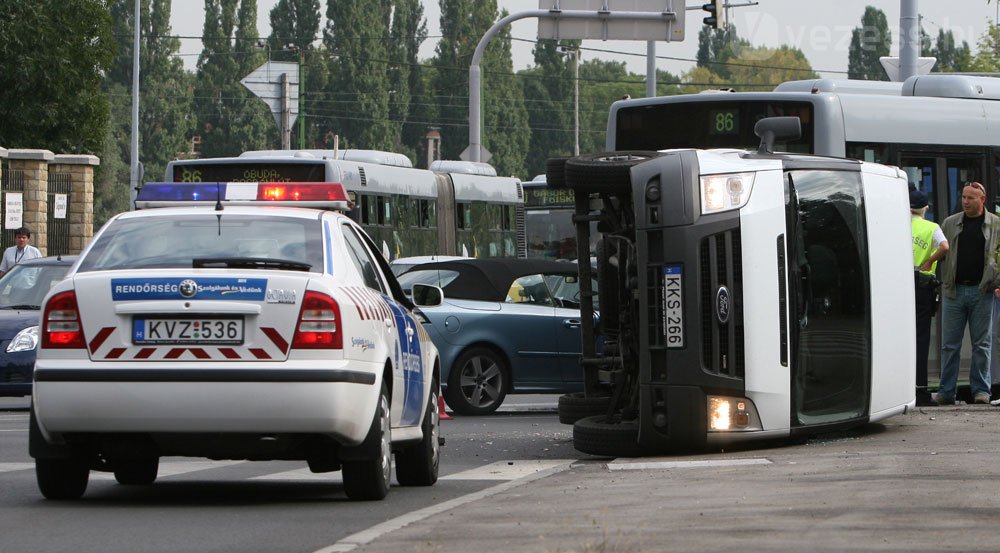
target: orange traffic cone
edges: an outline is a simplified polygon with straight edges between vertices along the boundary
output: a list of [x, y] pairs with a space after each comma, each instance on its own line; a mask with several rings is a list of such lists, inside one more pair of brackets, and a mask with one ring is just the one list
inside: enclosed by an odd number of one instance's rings
[[454, 418], [447, 414], [445, 408], [445, 403], [442, 395], [441, 395], [439, 390], [438, 400], [439, 412], [439, 420], [451, 420]]

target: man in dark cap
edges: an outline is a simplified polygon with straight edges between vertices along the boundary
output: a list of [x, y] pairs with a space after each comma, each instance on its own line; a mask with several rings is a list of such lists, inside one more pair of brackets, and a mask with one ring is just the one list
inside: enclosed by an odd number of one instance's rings
[[940, 283], [936, 277], [936, 263], [949, 251], [949, 245], [941, 228], [935, 222], [924, 219], [928, 206], [928, 195], [912, 186], [909, 194], [910, 202], [913, 258], [914, 262], [916, 322], [916, 401], [918, 406], [928, 406], [934, 404], [928, 389], [928, 358], [930, 338], [931, 319], [936, 309], [937, 289]]

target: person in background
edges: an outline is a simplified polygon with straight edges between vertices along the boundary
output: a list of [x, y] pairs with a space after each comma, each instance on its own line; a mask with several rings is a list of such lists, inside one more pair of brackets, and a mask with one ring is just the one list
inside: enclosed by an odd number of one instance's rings
[[991, 387], [990, 368], [992, 325], [992, 305], [997, 283], [996, 253], [1000, 234], [1000, 218], [985, 210], [985, 189], [981, 183], [969, 182], [962, 190], [962, 212], [947, 217], [941, 227], [951, 248], [942, 263], [942, 330], [941, 379], [936, 401], [940, 406], [954, 404], [957, 387], [962, 341], [968, 324], [972, 348], [972, 358], [969, 379], [974, 403], [989, 404]]
[[0, 277], [20, 262], [42, 257], [41, 251], [29, 244], [31, 235], [30, 230], [26, 227], [20, 227], [15, 232], [15, 245], [8, 248], [4, 251], [0, 265]]
[[910, 202], [913, 258], [915, 282], [916, 332], [916, 405], [921, 406], [934, 405], [928, 387], [928, 358], [930, 339], [931, 320], [936, 310], [937, 289], [940, 284], [936, 277], [936, 269], [937, 261], [944, 257], [950, 247], [941, 228], [935, 223], [924, 218], [928, 207], [928, 196], [912, 186], [909, 194]]

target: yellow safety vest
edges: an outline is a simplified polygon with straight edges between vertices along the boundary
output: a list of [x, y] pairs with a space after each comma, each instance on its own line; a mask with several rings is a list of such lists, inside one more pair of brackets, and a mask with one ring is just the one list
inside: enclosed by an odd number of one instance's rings
[[[911, 217], [911, 224], [914, 266], [915, 270], [919, 270], [919, 268], [931, 255], [934, 251], [933, 244], [933, 235], [938, 225], [921, 217]], [[934, 262], [930, 271], [919, 271], [928, 275], [935, 275], [937, 262]]]

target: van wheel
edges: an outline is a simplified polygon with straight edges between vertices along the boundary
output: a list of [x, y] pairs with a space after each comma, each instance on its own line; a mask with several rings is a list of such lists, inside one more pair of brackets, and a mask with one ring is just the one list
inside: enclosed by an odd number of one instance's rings
[[363, 445], [372, 444], [377, 450], [377, 456], [366, 460], [343, 462], [342, 473], [346, 495], [353, 500], [381, 500], [388, 494], [392, 472], [391, 461], [392, 456], [391, 445], [391, 427], [388, 392], [383, 382], [378, 403], [369, 432]]
[[584, 453], [608, 457], [639, 457], [649, 452], [638, 445], [639, 424], [637, 420], [623, 421], [617, 414], [609, 423], [606, 415], [597, 415], [580, 419], [574, 423], [573, 432], [573, 442], [576, 449]]
[[39, 489], [45, 498], [53, 500], [72, 500], [79, 499], [85, 493], [89, 480], [89, 465], [81, 459], [74, 458], [66, 459], [48, 459], [42, 458], [35, 460], [36, 478]]
[[504, 400], [509, 386], [509, 371], [503, 359], [493, 350], [483, 347], [474, 347], [463, 353], [454, 363], [448, 377], [448, 386], [444, 393], [447, 403], [457, 413], [467, 415], [483, 415], [495, 412]]
[[587, 396], [582, 392], [575, 392], [562, 395], [558, 400], [558, 414], [560, 423], [571, 425], [582, 418], [599, 415], [606, 415], [610, 404], [610, 396]]
[[122, 462], [115, 463], [114, 475], [117, 482], [123, 485], [150, 485], [157, 479], [159, 458], [153, 458], [151, 459], [145, 459]]
[[405, 448], [396, 453], [396, 474], [398, 482], [404, 486], [429, 486], [434, 484], [438, 478], [440, 456], [438, 394], [438, 385], [435, 381], [432, 386], [427, 408], [421, 428], [423, 437], [418, 444]]
[[569, 188], [590, 193], [619, 193], [630, 190], [631, 184], [630, 167], [661, 155], [654, 151], [622, 151], [583, 155], [566, 160], [565, 173], [566, 184]]

